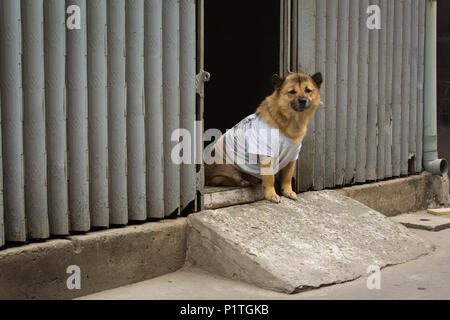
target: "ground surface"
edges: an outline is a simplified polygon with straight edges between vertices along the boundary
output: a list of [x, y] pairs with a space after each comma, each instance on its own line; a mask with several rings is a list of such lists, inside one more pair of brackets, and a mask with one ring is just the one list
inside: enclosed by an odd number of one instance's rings
[[220, 277], [194, 268], [181, 269], [176, 272], [149, 280], [83, 297], [79, 299], [191, 299], [195, 300], [210, 299], [450, 299], [450, 228], [436, 232], [412, 229], [419, 236], [429, 240], [435, 245], [436, 250], [427, 255], [403, 264], [387, 267], [381, 270], [381, 288], [371, 290], [367, 288], [367, 277], [362, 277], [353, 281], [324, 287], [310, 291], [289, 295], [262, 289], [254, 286]]

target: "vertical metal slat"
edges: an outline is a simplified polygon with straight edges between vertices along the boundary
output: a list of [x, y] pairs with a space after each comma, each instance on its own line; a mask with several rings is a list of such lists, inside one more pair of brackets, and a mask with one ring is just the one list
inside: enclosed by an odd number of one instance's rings
[[402, 37], [403, 45], [401, 81], [401, 152], [400, 175], [408, 175], [409, 144], [409, 119], [410, 97], [410, 77], [411, 73], [410, 58], [411, 54], [410, 50], [411, 44], [411, 0], [403, 0], [403, 22]]
[[[200, 164], [203, 162], [203, 156], [202, 149], [203, 151], [204, 113], [204, 82], [202, 81], [198, 83], [196, 100], [197, 104], [196, 109], [196, 118], [197, 122], [195, 139], [196, 143], [195, 147], [196, 157], [196, 181], [197, 197], [196, 210], [199, 211], [203, 209], [204, 203], [204, 187], [205, 183], [204, 172], [204, 166]], [[204, 0], [199, 0], [195, 2], [196, 8], [196, 72], [197, 74], [204, 71]], [[280, 64], [281, 66], [281, 59]]]
[[[367, 128], [366, 153], [366, 180], [371, 181], [376, 180], [377, 176], [376, 173], [377, 151], [377, 134], [378, 96], [378, 81], [379, 45], [379, 30], [371, 30], [369, 33], [369, 60], [368, 83], [368, 95], [367, 118]], [[371, 4], [379, 4], [379, 1], [372, 1]]]
[[349, 25], [349, 42], [348, 61], [351, 61], [348, 65], [348, 95], [347, 118], [347, 143], [346, 154], [345, 177], [345, 184], [349, 184], [354, 183], [356, 166], [356, 151], [357, 121], [358, 99], [358, 51], [359, 43], [355, 40], [359, 38], [359, 0], [350, 0]]
[[[315, 0], [299, 0], [298, 7], [298, 26], [295, 27], [301, 32], [298, 32], [298, 60], [299, 64], [298, 68], [300, 72], [306, 73], [312, 75], [315, 71], [315, 28], [316, 24], [315, 19]], [[302, 145], [302, 150], [297, 163], [297, 181], [298, 191], [304, 191], [308, 190], [313, 186], [314, 180], [314, 165], [315, 143], [315, 120], [313, 115], [309, 121], [307, 135], [303, 138]]]
[[55, 235], [67, 235], [69, 231], [68, 186], [67, 175], [67, 145], [65, 83], [66, 51], [65, 8], [65, 2], [58, 0], [44, 0], [44, 37], [45, 83], [46, 134], [47, 148], [48, 202], [48, 212], [49, 218], [50, 234]]
[[410, 53], [411, 51], [410, 71], [411, 75], [410, 86], [410, 97], [409, 130], [409, 155], [412, 156], [412, 161], [409, 173], [415, 173], [417, 165], [416, 145], [417, 143], [417, 132], [416, 128], [417, 124], [417, 113], [418, 91], [418, 49], [419, 51], [418, 42], [419, 34], [418, 17], [419, 11], [418, 13], [419, 2], [415, 0], [411, 2], [411, 46]]
[[423, 145], [423, 119], [424, 97], [424, 55], [425, 33], [425, 0], [419, 0], [418, 17], [418, 47], [419, 45], [418, 54], [418, 66], [417, 70], [418, 74], [417, 93], [418, 97], [417, 106], [417, 131], [416, 138], [417, 136], [416, 151], [416, 172], [422, 172]]
[[368, 98], [368, 70], [369, 48], [369, 31], [366, 24], [366, 12], [368, 5], [368, 0], [362, 0], [360, 3], [360, 11], [359, 16], [360, 20], [359, 25], [359, 35], [358, 42], [359, 40], [358, 79], [358, 100], [357, 119], [356, 160], [355, 183], [366, 182], [366, 157], [367, 153], [366, 146], [367, 114]]
[[90, 211], [91, 225], [97, 227], [109, 227], [108, 178], [108, 151], [107, 84], [107, 17], [106, 0], [89, 0], [87, 3], [88, 35], [87, 33], [88, 49], [88, 119], [89, 163], [90, 172], [89, 193]]
[[146, 220], [147, 216], [146, 207], [145, 144], [145, 129], [144, 122], [145, 112], [144, 79], [144, 0], [126, 1], [126, 69], [127, 91], [127, 156], [128, 174], [127, 178], [128, 192], [128, 216], [130, 220]]
[[26, 241], [25, 217], [24, 180], [23, 147], [23, 127], [22, 118], [23, 110], [21, 49], [21, 20], [20, 1], [14, 0], [1, 0], [2, 6], [0, 24], [1, 24], [0, 35], [2, 43], [0, 47], [2, 49], [1, 70], [2, 112], [3, 164], [4, 174], [3, 178], [4, 186], [4, 225], [6, 241]]
[[284, 38], [285, 36], [284, 47], [285, 45], [284, 51], [285, 55], [284, 56], [285, 60], [284, 64], [285, 68], [285, 72], [284, 76], [287, 76], [288, 73], [292, 71], [291, 58], [291, 42], [292, 20], [292, 6], [291, 8], [292, 1], [290, 0], [284, 0], [285, 4], [284, 8], [285, 12], [284, 20]]
[[[314, 176], [314, 190], [320, 190], [324, 188], [325, 164], [325, 115], [326, 95], [324, 88], [326, 86], [322, 86], [321, 93], [321, 99], [322, 103], [318, 108], [315, 114], [315, 141]], [[315, 47], [316, 56], [315, 61], [315, 72], [320, 72], [324, 75], [326, 68], [326, 0], [316, 0], [316, 23], [315, 28], [316, 32]]]
[[[291, 70], [298, 73], [299, 59], [298, 61], [299, 56], [298, 52], [299, 46], [298, 39], [299, 41], [299, 33], [298, 35], [299, 30], [298, 25], [299, 27], [299, 16], [300, 14], [299, 9], [301, 4], [301, 0], [291, 0], [291, 39], [291, 59], [290, 64], [294, 70]], [[315, 39], [315, 33], [314, 36]]]
[[67, 175], [67, 147], [66, 112], [65, 85], [66, 53], [65, 2], [58, 0], [45, 0], [44, 5], [44, 40], [45, 52], [44, 57], [45, 63], [45, 98], [46, 120], [47, 159], [48, 191], [48, 212], [49, 218], [50, 234], [55, 235], [67, 235], [69, 231], [68, 186]]
[[179, 70], [180, 47], [179, 38], [179, 2], [176, 0], [164, 0], [163, 3], [163, 69], [163, 102], [164, 106], [163, 110], [164, 126], [164, 200], [165, 216], [169, 216], [179, 210], [180, 206], [180, 166], [174, 163], [171, 158], [172, 149], [179, 140], [172, 141], [172, 133], [180, 127], [180, 102], [179, 87], [180, 83]]
[[291, 33], [292, 29], [291, 0], [280, 0], [280, 55], [280, 59], [279, 72], [281, 77], [285, 77], [291, 70], [291, 62], [292, 64], [291, 55]]
[[326, 96], [325, 115], [325, 127], [326, 131], [325, 138], [325, 187], [335, 187], [335, 182], [336, 147], [336, 96], [337, 62], [336, 51], [337, 47], [336, 43], [337, 39], [337, 26], [338, 2], [334, 0], [327, 0], [326, 32], [327, 36], [326, 51], [325, 91]]
[[348, 53], [349, 49], [349, 0], [339, 0], [338, 24], [337, 33], [338, 33], [337, 64], [337, 100], [336, 109], [336, 150], [335, 185], [344, 185], [346, 155], [347, 135], [348, 89], [348, 69], [349, 57]]
[[285, 0], [280, 0], [280, 35], [279, 56], [279, 76], [283, 76], [285, 68], [284, 64], [284, 60], [285, 52], [284, 54], [285, 49], [284, 42], [285, 27], [284, 22], [284, 14]]
[[127, 155], [126, 126], [126, 107], [127, 99], [125, 65], [125, 3], [121, 0], [111, 0], [107, 2], [107, 20], [108, 30], [107, 35], [108, 39], [107, 43], [108, 55], [108, 135], [109, 189], [110, 224], [117, 225], [122, 225], [128, 223], [127, 184], [127, 167], [126, 160]]
[[108, 180], [108, 149], [107, 126], [107, 74], [106, 25], [107, 21], [106, 12], [106, 0], [87, 1], [88, 31], [88, 83], [89, 127], [88, 131], [89, 135], [89, 157], [90, 179], [89, 192], [91, 225], [98, 227], [109, 227]]
[[393, 143], [392, 134], [392, 116], [393, 94], [393, 86], [392, 88], [393, 74], [392, 70], [393, 68], [394, 44], [394, 1], [387, 1], [387, 31], [386, 40], [387, 44], [386, 55], [385, 89], [385, 126], [384, 124], [385, 130], [385, 178], [392, 177], [392, 141]]
[[393, 176], [400, 176], [401, 146], [401, 138], [402, 134], [401, 129], [401, 119], [402, 101], [401, 96], [402, 92], [401, 88], [402, 70], [402, 46], [403, 12], [403, 1], [395, 1], [394, 23], [394, 45], [394, 54], [393, 63], [392, 96], [392, 172]]
[[22, 55], [23, 73], [24, 142], [25, 186], [25, 206], [27, 226], [27, 237], [31, 239], [44, 239], [49, 237], [49, 228], [47, 198], [47, 166], [45, 132], [45, 95], [44, 62], [44, 28], [43, 0], [22, 0], [22, 7], [23, 57]]
[[147, 204], [147, 216], [154, 218], [164, 218], [164, 164], [163, 133], [162, 68], [162, 0], [145, 0], [144, 7], [145, 42], [144, 47], [145, 57], [144, 61], [145, 79], [145, 108], [146, 106], [145, 121], [146, 157], [146, 182]]
[[376, 176], [378, 180], [384, 179], [385, 175], [385, 170], [386, 126], [385, 116], [386, 100], [385, 92], [386, 94], [385, 82], [386, 66], [387, 22], [387, 17], [388, 13], [387, 8], [387, 0], [379, 0], [379, 5], [381, 9], [381, 29], [379, 35], [378, 65], [378, 109], [377, 126], [378, 138], [377, 153]]
[[180, 93], [180, 128], [186, 129], [190, 136], [190, 141], [186, 142], [190, 145], [190, 149], [183, 152], [190, 152], [189, 163], [185, 163], [181, 165], [181, 187], [180, 204], [182, 210], [195, 200], [196, 194], [196, 167], [194, 161], [195, 149], [194, 147], [196, 111], [195, 81], [196, 69], [196, 14], [195, 2], [190, 0], [181, 0], [180, 3]]
[[69, 218], [71, 231], [88, 231], [90, 227], [89, 204], [89, 175], [88, 158], [88, 131], [87, 78], [87, 65], [86, 16], [86, 0], [66, 0], [66, 7], [73, 5], [79, 6], [81, 17], [81, 29], [66, 30], [67, 46], [66, 50], [67, 54], [67, 108], [68, 118], [67, 123], [68, 143], [69, 195]]

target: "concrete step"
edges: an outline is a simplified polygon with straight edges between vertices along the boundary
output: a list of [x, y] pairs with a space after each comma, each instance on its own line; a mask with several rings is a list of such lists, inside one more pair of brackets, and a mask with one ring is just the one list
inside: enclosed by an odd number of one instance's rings
[[440, 231], [444, 229], [450, 228], [450, 215], [435, 215], [428, 213], [425, 210], [420, 212], [408, 213], [399, 215], [394, 217], [389, 218], [393, 221], [400, 223], [409, 228], [421, 229], [431, 231]]
[[187, 299], [196, 300], [268, 300], [281, 299], [285, 300], [330, 299], [376, 300], [397, 299], [401, 300], [408, 299], [450, 299], [450, 288], [447, 283], [450, 278], [450, 229], [434, 232], [417, 229], [410, 230], [433, 243], [436, 248], [434, 252], [409, 262], [384, 268], [380, 273], [380, 287], [370, 289], [366, 283], [370, 282], [369, 273], [355, 280], [295, 294], [286, 294], [264, 289], [242, 282], [229, 279], [197, 268], [189, 267], [151, 279], [82, 297], [80, 299], [91, 300], [116, 299], [139, 300], [183, 300]]
[[188, 217], [187, 243], [187, 264], [229, 278], [246, 282], [264, 288], [280, 292], [291, 293], [322, 286], [352, 280], [367, 274], [368, 268], [399, 264], [416, 258], [433, 250], [433, 245], [428, 241], [422, 239], [402, 225], [390, 220], [385, 216], [355, 200], [333, 191], [320, 191], [300, 194], [297, 202], [284, 198], [279, 205], [264, 201], [213, 210], [208, 210], [193, 214]]

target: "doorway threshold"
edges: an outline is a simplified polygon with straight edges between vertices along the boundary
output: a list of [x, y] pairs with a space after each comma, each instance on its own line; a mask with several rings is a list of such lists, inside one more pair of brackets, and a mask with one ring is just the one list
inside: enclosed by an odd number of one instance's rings
[[258, 201], [264, 199], [264, 195], [263, 190], [261, 184], [244, 187], [213, 187], [205, 186], [204, 191], [204, 210], [221, 208], [236, 205], [248, 203]]

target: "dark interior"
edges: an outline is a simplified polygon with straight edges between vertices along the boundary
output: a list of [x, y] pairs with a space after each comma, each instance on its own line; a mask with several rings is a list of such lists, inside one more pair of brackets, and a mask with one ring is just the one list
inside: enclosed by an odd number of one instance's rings
[[217, 1], [211, 0], [205, 2], [205, 70], [211, 74], [211, 79], [205, 85], [205, 96], [204, 119], [205, 129], [216, 128], [224, 132], [249, 114], [253, 113], [263, 99], [272, 92], [271, 75], [279, 72], [280, 12], [280, 1]]
[[437, 87], [437, 112], [438, 134], [438, 148], [439, 156], [450, 161], [450, 21], [448, 18], [450, 15], [450, 1], [438, 1], [437, 20], [438, 28], [437, 51], [437, 76], [438, 80]]

